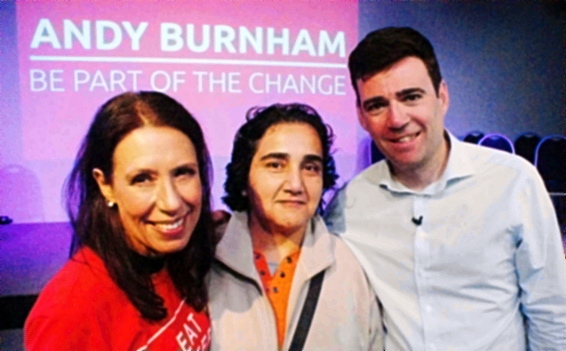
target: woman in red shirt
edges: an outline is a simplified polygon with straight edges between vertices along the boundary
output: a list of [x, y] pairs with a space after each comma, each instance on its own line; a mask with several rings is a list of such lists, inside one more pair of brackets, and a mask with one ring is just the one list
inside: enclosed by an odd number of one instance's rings
[[66, 184], [67, 206], [74, 232], [72, 257], [46, 286], [40, 295], [26, 322], [24, 334], [25, 348], [31, 350], [111, 350], [197, 350], [208, 349], [210, 342], [210, 323], [207, 310], [207, 292], [204, 280], [214, 258], [214, 245], [211, 239], [210, 186], [210, 159], [200, 126], [190, 113], [178, 102], [164, 94], [155, 92], [123, 93], [109, 100], [99, 109], [81, 146], [74, 167]]

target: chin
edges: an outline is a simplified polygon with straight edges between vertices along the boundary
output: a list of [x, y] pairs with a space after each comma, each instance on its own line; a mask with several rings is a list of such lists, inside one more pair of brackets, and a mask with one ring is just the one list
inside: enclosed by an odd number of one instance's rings
[[161, 245], [159, 245], [153, 249], [160, 254], [170, 254], [178, 252], [184, 249], [188, 244], [188, 240], [184, 241], [184, 239], [182, 242], [168, 243]]

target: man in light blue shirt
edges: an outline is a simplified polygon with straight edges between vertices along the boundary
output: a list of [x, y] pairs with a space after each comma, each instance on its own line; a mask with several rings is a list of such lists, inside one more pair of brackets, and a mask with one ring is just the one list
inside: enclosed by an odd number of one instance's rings
[[350, 56], [349, 67], [353, 86], [356, 92], [358, 117], [362, 127], [368, 132], [386, 159], [367, 168], [339, 191], [327, 209], [326, 219], [331, 231], [342, 235], [364, 267], [382, 304], [385, 331], [385, 349], [391, 350], [566, 350], [566, 267], [556, 215], [542, 180], [533, 166], [515, 155], [459, 141], [445, 129], [444, 118], [449, 105], [448, 87], [442, 79], [432, 45], [423, 35], [410, 28], [385, 28], [371, 33], [359, 43]]

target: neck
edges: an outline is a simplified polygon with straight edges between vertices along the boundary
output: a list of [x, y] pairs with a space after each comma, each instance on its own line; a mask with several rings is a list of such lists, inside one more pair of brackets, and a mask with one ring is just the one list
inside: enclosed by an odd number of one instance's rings
[[135, 271], [143, 275], [147, 274], [150, 275], [158, 272], [164, 267], [165, 263], [165, 257], [163, 256], [151, 257], [142, 255], [132, 250], [130, 254], [130, 259]]
[[426, 161], [419, 165], [407, 167], [399, 167], [389, 164], [392, 171], [393, 178], [412, 190], [419, 191], [424, 189], [431, 184], [440, 179], [446, 168], [449, 156], [450, 144], [448, 135], [446, 134], [438, 150], [431, 159]]
[[250, 217], [249, 224], [253, 248], [253, 249], [262, 253], [268, 262], [279, 262], [293, 252], [300, 248], [306, 231], [306, 226], [299, 229], [287, 232], [283, 231], [273, 230], [273, 228], [267, 228], [251, 218]]

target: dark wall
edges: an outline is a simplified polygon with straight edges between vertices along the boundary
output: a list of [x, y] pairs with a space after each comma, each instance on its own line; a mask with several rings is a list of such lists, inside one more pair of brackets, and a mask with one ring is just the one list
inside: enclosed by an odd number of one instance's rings
[[438, 2], [378, 2], [360, 2], [360, 39], [374, 29], [387, 26], [412, 26], [429, 38], [435, 47], [443, 76], [449, 87], [451, 103], [446, 120], [447, 127], [457, 136], [463, 136], [469, 131], [477, 129], [486, 132], [501, 132], [513, 139], [522, 132], [533, 131], [542, 136], [552, 134], [566, 134], [565, 43], [565, 5], [559, 1], [510, 3], [504, 2]]

